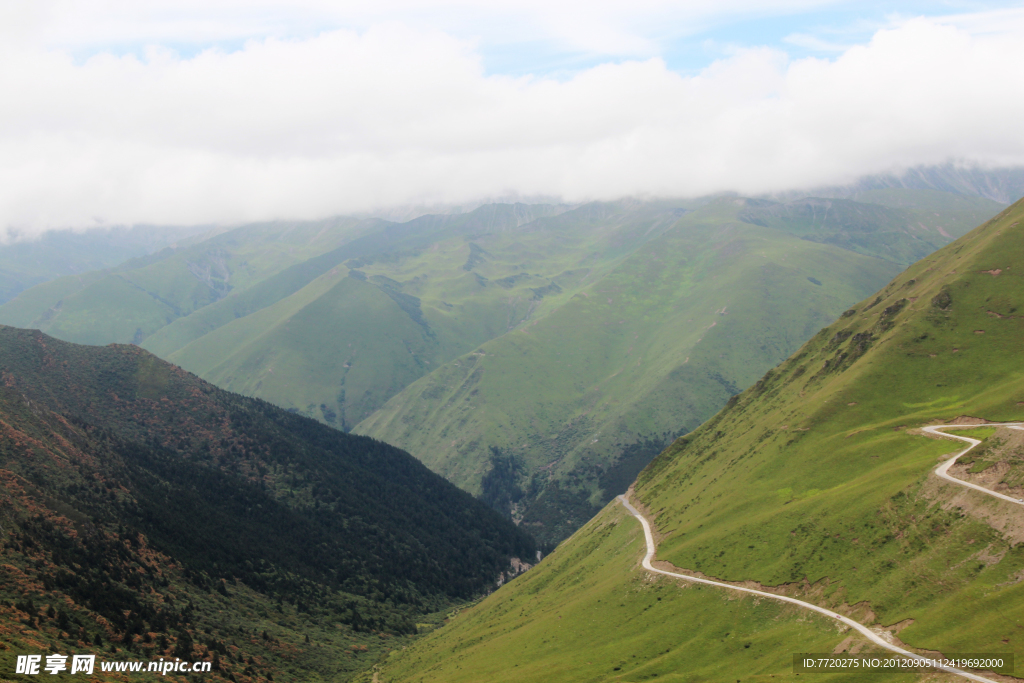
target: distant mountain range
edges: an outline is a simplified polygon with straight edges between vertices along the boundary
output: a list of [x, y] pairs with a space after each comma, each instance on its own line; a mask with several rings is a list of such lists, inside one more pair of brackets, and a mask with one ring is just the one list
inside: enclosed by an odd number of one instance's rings
[[562, 205], [490, 204], [466, 213], [428, 214], [400, 224], [372, 217], [246, 226], [97, 271], [41, 283], [0, 307], [0, 322], [87, 344], [135, 343], [226, 389], [263, 399], [345, 431], [367, 434], [407, 449], [430, 467], [524, 525], [546, 544], [559, 541], [588, 519], [676, 435], [697, 426], [842, 311], [916, 260], [948, 243], [1003, 207], [980, 193], [1014, 192], [1017, 171], [965, 172], [950, 168], [917, 171], [901, 180], [868, 180], [843, 195], [773, 199], [732, 197]]
[[881, 174], [866, 176], [849, 185], [829, 186], [778, 194], [776, 198], [793, 199], [807, 196], [836, 197], [855, 199], [872, 196], [863, 194], [879, 190], [896, 189], [926, 190], [966, 197], [975, 197], [987, 199], [1004, 204], [1012, 204], [1024, 196], [1024, 167], [995, 168], [991, 169], [947, 163], [942, 165], [914, 167], [898, 174]]
[[[408, 449], [446, 477], [514, 515], [544, 540], [560, 541], [591, 516], [612, 496], [623, 491], [639, 470], [677, 434], [692, 429], [842, 310], [900, 270], [897, 265], [742, 220], [741, 216], [756, 209], [746, 199], [719, 199], [678, 215], [670, 207], [643, 206], [652, 216], [639, 223], [636, 209], [602, 205], [598, 224], [629, 226], [646, 237], [602, 272], [588, 269], [558, 281], [560, 305], [442, 365], [401, 391], [354, 429]], [[579, 226], [578, 210], [538, 223], [529, 238], [565, 244], [571, 234], [587, 239], [597, 230]], [[513, 235], [474, 241], [492, 257], [473, 269], [492, 282], [505, 272], [496, 268], [509, 248], [520, 249], [527, 236]]]
[[369, 438], [349, 435], [258, 400], [227, 393], [133, 345], [90, 347], [59, 341], [38, 332], [0, 326], [0, 670], [13, 673], [15, 656], [43, 652], [102, 652], [112, 659], [175, 657], [218, 661], [216, 675], [229, 680], [264, 680], [338, 676], [364, 669], [389, 640], [417, 633], [418, 623], [433, 624], [454, 606], [488, 592], [537, 558], [535, 541], [496, 512], [433, 473], [405, 452]]
[[131, 259], [147, 255], [170, 245], [182, 245], [216, 231], [212, 226], [191, 226], [185, 227], [138, 225], [139, 226], [101, 228], [84, 231], [61, 230], [48, 232], [36, 237], [25, 237], [15, 234], [9, 243], [0, 243], [0, 304], [8, 301], [27, 289], [63, 276], [82, 275], [99, 269], [110, 268]]

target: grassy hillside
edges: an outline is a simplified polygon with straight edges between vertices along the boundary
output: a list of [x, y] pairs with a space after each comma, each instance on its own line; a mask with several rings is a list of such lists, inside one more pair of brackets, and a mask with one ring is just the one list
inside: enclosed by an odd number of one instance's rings
[[342, 428], [350, 428], [382, 406], [393, 395], [442, 364], [561, 305], [589, 282], [600, 278], [630, 251], [667, 228], [676, 218], [672, 208], [597, 204], [516, 226], [511, 204], [505, 207], [507, 222], [488, 225], [453, 225], [451, 217], [443, 232], [411, 234], [419, 241], [391, 250], [349, 258], [293, 294], [249, 315], [235, 318], [168, 356], [171, 360], [226, 388], [259, 397]]
[[871, 189], [879, 202], [806, 198], [786, 203], [728, 197], [695, 201], [625, 201], [576, 207], [492, 203], [468, 213], [425, 216], [403, 223], [369, 220], [247, 226], [207, 241], [124, 264], [115, 270], [47, 283], [0, 307], [0, 319], [88, 343], [134, 342], [224, 388], [260, 398], [343, 430], [356, 429], [408, 449], [437, 471], [521, 521], [549, 543], [563, 539], [627, 484], [673, 437], [695, 427], [853, 302], [880, 286], [902, 266], [960, 234], [995, 202], [918, 189]]
[[958, 460], [950, 471], [951, 475], [972, 483], [1018, 498], [1024, 498], [1024, 432], [1007, 428], [979, 428], [967, 432], [972, 438], [981, 439], [983, 443]]
[[601, 278], [591, 278], [567, 301], [551, 313], [483, 345], [414, 383], [355, 429], [403, 447], [455, 483], [513, 511], [544, 540], [561, 541], [613, 496], [623, 491], [639, 470], [676, 434], [691, 430], [853, 302], [868, 294], [898, 271], [897, 265], [738, 220], [751, 206], [742, 200], [723, 199], [673, 220], [671, 228], [648, 241]]
[[903, 193], [908, 190], [912, 192], [931, 192], [968, 199], [987, 199], [1004, 205], [1013, 203], [1024, 196], [1024, 167], [1008, 167], [989, 169], [978, 167], [965, 167], [949, 163], [936, 166], [921, 166], [909, 169], [899, 176], [888, 174], [863, 177], [851, 185], [836, 187], [821, 188], [814, 191], [815, 196], [830, 197], [840, 197], [856, 199], [863, 193], [871, 193], [877, 191]]
[[[504, 204], [484, 206], [465, 214], [427, 215], [399, 224], [376, 221], [368, 222], [365, 234], [317, 257], [298, 263], [265, 280], [238, 296], [229, 297], [170, 324], [145, 341], [145, 346], [162, 357], [166, 357], [207, 334], [236, 320], [263, 310], [298, 292], [316, 279], [350, 260], [363, 261], [384, 254], [396, 255], [421, 250], [440, 240], [457, 236], [467, 236], [495, 231], [502, 232], [542, 217], [560, 213], [566, 207], [547, 205]], [[224, 358], [231, 355], [234, 348], [217, 348]], [[300, 300], [307, 296], [299, 293]]]
[[[444, 681], [454, 683], [533, 681], [648, 681], [802, 680], [790, 673], [793, 651], [830, 652], [844, 636], [825, 617], [809, 616], [796, 608], [686, 585], [664, 577], [654, 578], [638, 566], [645, 549], [641, 527], [620, 505], [610, 505], [537, 567], [470, 609], [465, 609], [440, 628], [407, 649], [394, 649], [378, 668], [380, 683]], [[813, 680], [851, 680], [847, 677], [815, 674]], [[915, 681], [912, 675], [891, 674], [885, 680]]]
[[[1002, 611], [1024, 609], [1015, 580], [996, 589], [1020, 568], [1016, 538], [1001, 503], [949, 490], [927, 478], [937, 458], [955, 447], [906, 433], [916, 426], [965, 414], [993, 420], [1021, 419], [1024, 393], [1019, 357], [1024, 286], [1017, 271], [1024, 267], [1019, 203], [1002, 216], [912, 267], [875, 297], [850, 311], [697, 432], [676, 443], [641, 475], [637, 488], [640, 499], [656, 510], [663, 559], [727, 578], [739, 576], [773, 584], [802, 579], [830, 582], [830, 589], [850, 602], [869, 601], [882, 624], [915, 619], [901, 636], [911, 644], [943, 643], [982, 650], [1014, 635], [987, 605], [999, 599]], [[737, 504], [731, 492], [742, 489], [743, 501]]]
[[859, 192], [854, 195], [856, 201], [845, 199], [807, 198], [785, 203], [755, 202], [740, 214], [740, 220], [760, 225], [780, 228], [809, 240], [834, 245], [860, 253], [878, 257], [903, 265], [908, 265], [929, 254], [1002, 210], [1005, 206], [994, 201], [977, 197], [969, 197], [931, 190], [880, 189]]
[[[720, 579], [759, 582], [892, 631], [909, 647], [936, 652], [1009, 652], [1021, 648], [1020, 622], [1024, 617], [1024, 528], [1019, 507], [939, 480], [929, 473], [959, 445], [923, 436], [917, 427], [966, 415], [989, 420], [1021, 420], [1024, 409], [1024, 374], [1019, 361], [1024, 328], [1024, 202], [907, 270], [878, 293], [852, 308], [702, 426], [677, 441], [639, 475], [634, 498], [648, 509], [659, 537], [658, 559]], [[526, 652], [534, 652], [517, 680], [648, 680], [657, 672], [659, 680], [792, 679], [790, 652], [856, 648], [856, 641], [813, 616], [792, 614], [802, 633], [790, 626], [784, 607], [646, 576], [637, 567], [643, 553], [638, 526], [612, 504], [565, 543], [534, 572], [502, 589], [416, 646], [392, 654], [384, 666], [384, 681], [503, 679], [498, 662], [519, 672]], [[975, 457], [1005, 462], [1014, 452], [999, 441]], [[658, 613], [669, 594], [672, 608]]]
[[379, 287], [358, 278], [342, 267], [324, 276], [286, 300], [211, 332], [169, 357], [226, 389], [267, 398], [286, 408], [310, 414], [339, 429], [347, 429], [381, 405], [389, 397], [426, 372], [451, 343], [425, 324], [420, 308], [404, 308]]
[[0, 327], [0, 665], [6, 671], [16, 655], [44, 650], [99, 652], [109, 659], [179, 657], [185, 659], [224, 658], [220, 677], [258, 679], [344, 680], [392, 637], [405, 638], [452, 606], [488, 591], [504, 572], [514, 572], [512, 558], [533, 559], [536, 545], [525, 533], [406, 454], [386, 444], [345, 434], [259, 401], [226, 393], [133, 346], [85, 347], [64, 343], [37, 332]]
[[132, 227], [98, 228], [83, 232], [75, 232], [68, 230], [48, 232], [34, 238], [16, 236], [17, 241], [0, 244], [0, 305], [31, 287], [63, 276], [83, 274], [112, 267], [130, 259], [146, 255], [172, 244], [182, 244], [195, 240], [197, 235], [210, 232], [210, 228], [203, 226], [179, 227], [141, 225]]
[[365, 230], [372, 229], [379, 222], [350, 219], [332, 219], [318, 222], [258, 224], [223, 233], [197, 244], [184, 244], [131, 260], [107, 270], [63, 277], [31, 288], [0, 307], [0, 324], [39, 329], [64, 340], [87, 344], [137, 343], [171, 322], [262, 281], [288, 266], [334, 248]]

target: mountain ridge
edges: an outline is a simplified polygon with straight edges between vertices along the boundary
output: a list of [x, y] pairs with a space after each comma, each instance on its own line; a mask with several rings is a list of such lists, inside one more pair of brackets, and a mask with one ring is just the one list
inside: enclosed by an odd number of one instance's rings
[[[752, 225], [737, 218], [748, 206], [739, 200], [721, 199], [677, 218], [672, 227], [636, 251], [604, 277], [587, 286], [546, 317], [482, 345], [410, 385], [354, 429], [416, 452], [436, 471], [477, 494], [494, 472], [507, 472], [496, 486], [518, 500], [515, 513], [545, 540], [557, 542], [623, 489], [609, 490], [621, 478], [631, 479], [672, 435], [693, 428], [832, 317], [897, 271], [890, 263], [798, 238], [773, 227]], [[513, 458], [515, 475], [497, 465], [500, 459]]]
[[228, 394], [132, 345], [86, 347], [56, 340], [38, 332], [0, 326], [0, 575], [0, 666], [13, 666], [14, 656], [42, 648], [101, 654], [116, 658], [174, 656], [218, 662], [217, 675], [228, 680], [243, 673], [252, 680], [302, 673], [304, 678], [351, 676], [370, 664], [361, 652], [379, 652], [391, 637], [404, 641], [458, 603], [480, 596], [536, 559], [534, 541], [497, 513], [434, 474], [409, 455], [380, 442], [346, 434], [254, 399]]
[[786, 203], [727, 196], [690, 200], [633, 200], [566, 206], [487, 205], [466, 214], [421, 217], [404, 224], [352, 219], [260, 227], [251, 245], [243, 228], [183, 251], [148, 257], [115, 274], [73, 284], [71, 294], [34, 290], [0, 307], [0, 317], [32, 301], [43, 331], [77, 330], [91, 341], [133, 341], [225, 388], [264, 399], [337, 428], [365, 432], [404, 447], [442, 473], [554, 544], [591, 516], [675, 436], [696, 426], [831, 318], [892, 276], [900, 266], [954, 238], [997, 204], [933, 190], [876, 191], [875, 203], [807, 197]]

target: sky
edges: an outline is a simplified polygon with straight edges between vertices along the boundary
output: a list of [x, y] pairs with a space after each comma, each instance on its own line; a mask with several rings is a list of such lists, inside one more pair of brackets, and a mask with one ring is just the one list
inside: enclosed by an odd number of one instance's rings
[[558, 197], [571, 202], [632, 196], [697, 196], [725, 190], [751, 194], [849, 182], [863, 175], [943, 163], [993, 167], [1024, 165], [1024, 2], [837, 2], [825, 0], [558, 1], [277, 0], [5, 0], [0, 9], [0, 231], [30, 236], [48, 229], [149, 223], [186, 224], [317, 218], [411, 204], [469, 203], [484, 197]]

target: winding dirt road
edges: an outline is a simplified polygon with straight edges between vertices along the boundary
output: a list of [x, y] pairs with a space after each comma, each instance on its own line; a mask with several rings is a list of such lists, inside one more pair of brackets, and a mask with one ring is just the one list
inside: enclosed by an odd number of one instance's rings
[[959, 458], [981, 443], [981, 441], [973, 438], [946, 433], [940, 430], [952, 428], [962, 429], [991, 426], [996, 427], [1007, 427], [1012, 429], [1024, 431], [1024, 423], [984, 423], [971, 425], [938, 425], [923, 427], [922, 431], [934, 435], [959, 440], [970, 444], [967, 448], [942, 463], [935, 471], [936, 475], [943, 479], [981, 492], [988, 495], [1019, 505], [1024, 505], [1024, 499], [1014, 498], [956, 478], [948, 474], [948, 470], [954, 465]]
[[[651, 565], [657, 551], [651, 526], [647, 520], [627, 499], [623, 494], [617, 498], [631, 514], [638, 519], [644, 530], [647, 551], [641, 565], [648, 571], [696, 583], [709, 585], [789, 603], [821, 614], [852, 628], [872, 642], [894, 653], [923, 661], [927, 658], [905, 650], [889, 642], [879, 633], [843, 615], [828, 609], [790, 597], [659, 569]], [[929, 434], [956, 439], [970, 444], [967, 448], [942, 463], [935, 471], [936, 475], [946, 480], [1019, 505], [1024, 505], [1024, 501], [1010, 497], [950, 476], [947, 471], [959, 458], [981, 443], [979, 440], [945, 433], [939, 430], [953, 428], [959, 429], [990, 426], [1007, 427], [1024, 431], [1024, 423], [985, 423], [973, 425], [934, 425], [922, 429]], [[935, 667], [940, 670], [982, 683], [998, 683], [993, 680], [970, 672], [950, 667]]]

